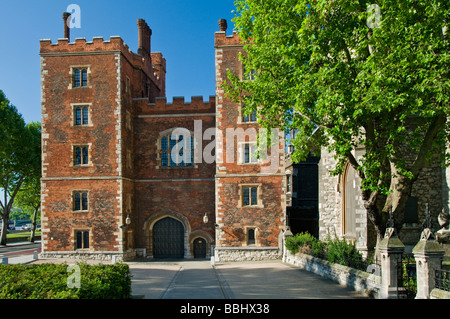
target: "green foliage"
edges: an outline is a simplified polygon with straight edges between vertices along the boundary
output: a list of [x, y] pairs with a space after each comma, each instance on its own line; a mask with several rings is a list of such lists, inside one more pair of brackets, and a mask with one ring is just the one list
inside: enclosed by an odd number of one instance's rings
[[406, 290], [407, 298], [414, 299], [417, 293], [417, 282], [416, 267], [415, 269], [416, 263], [415, 258], [407, 255], [402, 255], [402, 275], [403, 283], [402, 281], [403, 286]]
[[6, 233], [5, 228], [9, 219], [15, 198], [23, 184], [39, 184], [41, 168], [41, 129], [39, 123], [34, 123], [26, 124], [22, 116], [6, 97], [4, 93], [0, 90], [0, 186], [5, 196], [0, 197], [0, 216], [3, 222], [3, 230], [0, 239], [0, 244], [6, 244]]
[[327, 257], [329, 262], [344, 265], [357, 269], [365, 270], [367, 269], [367, 265], [363, 259], [362, 255], [358, 251], [355, 245], [344, 240], [333, 240], [328, 243], [327, 248]]
[[357, 249], [355, 245], [344, 240], [339, 240], [337, 239], [333, 240], [321, 241], [306, 232], [307, 233], [300, 233], [286, 239], [286, 247], [293, 255], [299, 252], [309, 254], [317, 258], [328, 260], [329, 262], [343, 265], [361, 270], [366, 270], [370, 262], [364, 259]]
[[293, 254], [298, 253], [300, 248], [301, 248], [305, 246], [312, 247], [313, 243], [317, 242], [317, 239], [313, 236], [306, 232], [307, 233], [300, 233], [286, 239], [286, 248]]
[[124, 264], [102, 265], [95, 265], [79, 264], [80, 268], [81, 282], [80, 288], [69, 288], [67, 283], [68, 277], [72, 274], [67, 272], [67, 264], [43, 264], [39, 265], [0, 265], [0, 299], [128, 299], [131, 295], [131, 277], [128, 265]]
[[[253, 80], [244, 80], [230, 71], [223, 87], [230, 98], [245, 105], [246, 110], [257, 112], [259, 125], [268, 128], [277, 127], [287, 131], [297, 130], [293, 161], [303, 161], [312, 149], [334, 153], [338, 163], [331, 172], [339, 175], [348, 161], [356, 169], [361, 180], [363, 198], [379, 235], [384, 235], [385, 216], [388, 206], [392, 205], [395, 214], [403, 214], [406, 199], [414, 182], [428, 159], [437, 154], [443, 164], [445, 156], [449, 165], [450, 153], [445, 146], [449, 139], [450, 123], [447, 119], [450, 112], [450, 54], [448, 22], [450, 4], [449, 0], [426, 0], [422, 1], [398, 0], [341, 0], [333, 1], [311, 0], [237, 0], [234, 22], [238, 33], [243, 40], [246, 53], [240, 56], [247, 72], [254, 72]], [[380, 7], [381, 21], [379, 27], [369, 27], [367, 22], [371, 13], [366, 10], [374, 2]], [[353, 152], [356, 147], [364, 148], [363, 158], [355, 158]], [[398, 224], [402, 224], [400, 216]]]

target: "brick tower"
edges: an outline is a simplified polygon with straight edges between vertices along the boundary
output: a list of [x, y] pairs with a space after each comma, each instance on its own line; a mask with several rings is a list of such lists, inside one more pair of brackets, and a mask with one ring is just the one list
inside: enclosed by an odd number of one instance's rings
[[[133, 119], [137, 116], [133, 98], [140, 97], [150, 100], [165, 95], [165, 61], [161, 54], [150, 54], [150, 41], [151, 31], [144, 20], [138, 20], [139, 32], [139, 54], [132, 53], [120, 37], [111, 37], [108, 42], [96, 37], [90, 43], [83, 38], [78, 38], [72, 43], [69, 38], [59, 39], [57, 44], [45, 39], [40, 41], [42, 102], [42, 249], [44, 256], [99, 258], [107, 259], [114, 255], [119, 258], [127, 259], [135, 255], [136, 217], [134, 207], [134, 179], [135, 171], [133, 163], [134, 144]], [[65, 36], [70, 35], [65, 22]], [[63, 20], [67, 19], [69, 15], [63, 14]]]
[[222, 85], [227, 76], [227, 70], [243, 79], [244, 69], [242, 64], [238, 57], [240, 53], [244, 51], [244, 47], [237, 33], [226, 35], [227, 21], [222, 19], [219, 22], [220, 31], [215, 33], [216, 85], [216, 123], [217, 131], [223, 135], [217, 142], [216, 186], [216, 219], [218, 226], [216, 230], [216, 258], [223, 261], [232, 260], [248, 260], [275, 259], [279, 258], [282, 250], [282, 243], [281, 236], [284, 229], [286, 215], [284, 185], [284, 146], [283, 134], [276, 129], [275, 135], [278, 139], [275, 145], [267, 145], [269, 158], [259, 160], [255, 155], [258, 132], [262, 133], [255, 114], [245, 114], [241, 105], [235, 103], [225, 96]]
[[[237, 35], [226, 36], [226, 20], [221, 20], [220, 32], [216, 32], [217, 94], [204, 101], [203, 97], [192, 97], [190, 102], [176, 96], [170, 104], [165, 97], [166, 62], [162, 54], [151, 52], [151, 28], [140, 18], [137, 22], [139, 43], [138, 53], [133, 53], [120, 37], [111, 37], [108, 42], [96, 37], [89, 43], [82, 37], [70, 42], [70, 31], [64, 22], [65, 37], [56, 43], [46, 40], [40, 41], [42, 96], [42, 245], [42, 257], [62, 257], [129, 260], [138, 256], [150, 258], [209, 258], [215, 245], [219, 260], [266, 259], [280, 257], [280, 237], [285, 218], [283, 175], [283, 142], [282, 137], [269, 154], [276, 155], [269, 163], [255, 160], [251, 155], [259, 128], [253, 116], [244, 116], [240, 107], [224, 97], [220, 87], [227, 69], [243, 73], [237, 54], [243, 50]], [[227, 150], [233, 140], [237, 139], [236, 150]]]

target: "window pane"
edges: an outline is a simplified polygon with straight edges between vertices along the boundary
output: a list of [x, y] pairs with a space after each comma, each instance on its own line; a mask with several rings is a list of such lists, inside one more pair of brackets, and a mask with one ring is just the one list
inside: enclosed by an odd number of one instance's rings
[[243, 117], [243, 122], [249, 122], [249, 116], [244, 114]]
[[248, 244], [251, 245], [255, 244], [255, 230], [253, 229], [249, 229], [248, 232]]
[[252, 187], [251, 190], [251, 205], [257, 205], [257, 187]]
[[258, 159], [257, 158], [257, 146], [256, 144], [252, 144], [251, 147], [251, 151], [250, 158], [251, 156], [250, 162], [253, 163], [257, 163]]
[[86, 108], [83, 108], [82, 113], [83, 111], [82, 117], [83, 115], [83, 123], [81, 124], [85, 125], [89, 124], [89, 111], [88, 107], [84, 107]]
[[246, 187], [244, 187], [243, 190], [243, 206], [249, 206], [250, 204], [250, 196], [249, 191], [250, 193], [250, 188]]
[[83, 147], [83, 159], [82, 164], [88, 164], [88, 156], [89, 150], [88, 152], [88, 147]]
[[185, 162], [186, 162], [184, 150], [183, 148], [179, 150], [178, 155], [178, 161], [177, 165], [182, 167], [185, 166]]
[[250, 163], [250, 146], [249, 144], [245, 144], [244, 147], [244, 163]]
[[76, 147], [75, 150], [75, 165], [80, 165], [81, 163], [81, 149], [80, 147]]
[[77, 211], [81, 210], [81, 205], [80, 207], [81, 202], [80, 193], [75, 193], [74, 204], [74, 210]]
[[80, 71], [81, 70], [78, 69], [74, 70], [74, 87], [80, 87]]
[[186, 154], [186, 165], [189, 166], [193, 166], [194, 160], [194, 142], [192, 137], [191, 136], [187, 142], [186, 149], [187, 149]]
[[177, 144], [177, 140], [173, 138], [170, 138], [170, 149], [171, 149]]
[[80, 249], [84, 248], [82, 246], [82, 233], [81, 231], [77, 231], [76, 234], [76, 249]]
[[84, 249], [88, 249], [89, 247], [89, 231], [84, 231], [83, 234], [83, 247]]
[[82, 124], [81, 119], [81, 108], [77, 107], [75, 110], [75, 123], [76, 125], [80, 125]]
[[251, 114], [251, 120], [252, 122], [256, 122], [257, 121], [256, 117], [256, 113], [257, 112]]
[[173, 157], [172, 153], [170, 153], [170, 165], [171, 167], [175, 167], [177, 166], [174, 160], [175, 160]]
[[82, 81], [81, 86], [87, 86], [87, 69], [83, 69], [81, 73], [82, 73]]
[[87, 193], [82, 193], [82, 210], [88, 210], [88, 198]]
[[162, 137], [161, 140], [161, 150], [168, 150], [168, 141], [167, 137]]
[[161, 165], [166, 167], [167, 165], [168, 167], [168, 156], [167, 152], [162, 152], [161, 155]]

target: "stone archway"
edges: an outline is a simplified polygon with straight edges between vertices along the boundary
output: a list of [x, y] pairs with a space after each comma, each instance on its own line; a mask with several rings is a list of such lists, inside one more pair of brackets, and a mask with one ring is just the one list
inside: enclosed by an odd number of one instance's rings
[[[195, 258], [210, 258], [211, 256], [211, 245], [214, 241], [214, 240], [210, 234], [204, 231], [200, 230], [196, 230], [191, 233], [189, 237], [190, 255]], [[203, 255], [203, 251], [202, 253], [197, 249], [201, 249], [204, 250], [204, 257]], [[203, 243], [199, 243], [200, 240]], [[199, 247], [200, 245], [204, 247]]]
[[[189, 235], [191, 231], [190, 223], [184, 215], [172, 210], [162, 210], [150, 216], [144, 224], [143, 228], [146, 234], [147, 250], [148, 257], [171, 258], [189, 258], [191, 257], [189, 241]], [[164, 240], [169, 241], [175, 240], [173, 247], [165, 246]], [[168, 252], [172, 251], [173, 253], [164, 254], [163, 252], [164, 248]], [[155, 243], [158, 250], [155, 257]], [[183, 253], [182, 256], [179, 250], [182, 246]], [[158, 242], [155, 242], [155, 238]]]
[[171, 217], [167, 217], [160, 220], [154, 224], [153, 231], [153, 254], [154, 258], [184, 258], [184, 228], [181, 222]]

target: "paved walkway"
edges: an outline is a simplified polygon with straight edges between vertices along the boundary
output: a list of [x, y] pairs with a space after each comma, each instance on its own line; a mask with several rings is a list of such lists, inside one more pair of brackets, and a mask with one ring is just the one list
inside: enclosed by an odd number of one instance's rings
[[[218, 263], [213, 267], [209, 260], [194, 260], [162, 261], [147, 260], [143, 261], [128, 262], [132, 275], [132, 295], [137, 298], [157, 300], [166, 299], [303, 299], [367, 299], [352, 290], [342, 287], [338, 284], [314, 274], [284, 263], [280, 261], [262, 262], [250, 262]], [[39, 244], [22, 243], [9, 245], [0, 249], [0, 255], [8, 258], [8, 264], [27, 263], [76, 263], [76, 260], [54, 259], [33, 260], [33, 252], [40, 250]], [[95, 264], [100, 261], [90, 261]]]
[[212, 267], [210, 261], [188, 261], [158, 262], [153, 261], [149, 262], [128, 262], [133, 276], [132, 283], [132, 292], [134, 296], [146, 299], [365, 299], [366, 297], [358, 294], [333, 282], [311, 273], [280, 262], [282, 261], [266, 262], [220, 263]]

